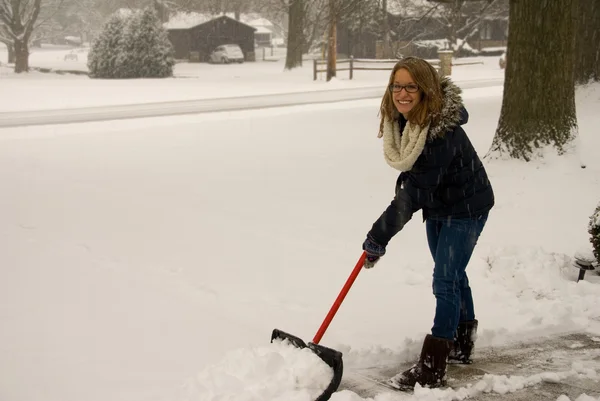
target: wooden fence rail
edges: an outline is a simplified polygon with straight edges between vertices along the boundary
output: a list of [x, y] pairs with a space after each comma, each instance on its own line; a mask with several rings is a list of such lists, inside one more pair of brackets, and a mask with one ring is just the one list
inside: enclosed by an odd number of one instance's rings
[[[391, 71], [392, 67], [400, 60], [396, 59], [356, 59], [351, 56], [349, 59], [338, 59], [336, 65], [336, 72], [341, 71], [349, 71], [349, 79], [353, 80], [354, 71], [360, 70], [385, 71]], [[327, 60], [323, 59], [313, 59], [313, 80], [317, 80], [319, 72], [326, 72]], [[442, 69], [442, 61], [437, 59], [435, 60], [426, 60], [431, 64], [440, 72]], [[455, 63], [450, 61], [450, 66], [455, 66], [475, 64], [483, 64], [483, 62], [471, 62]], [[348, 64], [348, 67], [338, 67], [339, 64]], [[382, 64], [389, 64], [386, 66], [379, 66]], [[325, 66], [325, 68], [320, 68], [320, 66]], [[355, 63], [359, 63], [358, 67]]]

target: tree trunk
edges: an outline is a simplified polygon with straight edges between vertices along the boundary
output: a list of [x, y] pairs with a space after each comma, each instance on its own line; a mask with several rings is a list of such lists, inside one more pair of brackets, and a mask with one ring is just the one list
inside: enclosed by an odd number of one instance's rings
[[1, 42], [4, 43], [7, 48], [8, 54], [8, 64], [14, 64], [16, 59], [14, 48], [12, 42]]
[[448, 49], [456, 50], [458, 45], [458, 27], [460, 26], [461, 18], [461, 10], [462, 4], [457, 4], [455, 3], [451, 10], [450, 15], [448, 27]]
[[576, 33], [577, 37], [577, 41], [575, 63], [575, 81], [579, 84], [585, 84], [591, 81], [600, 81], [600, 3], [596, 0], [579, 0], [579, 8]]
[[10, 3], [5, 0], [3, 0], [4, 5], [0, 8], [5, 11], [0, 13], [0, 24], [4, 33], [13, 39], [11, 41], [14, 47], [15, 67], [15, 73], [27, 72], [29, 69], [28, 59], [29, 55], [29, 41], [35, 28], [35, 23], [40, 13], [42, 0], [32, 0], [28, 1], [12, 0]]
[[10, 44], [8, 46], [7, 44], [8, 54], [8, 63], [10, 64], [14, 64], [16, 61], [16, 54], [14, 49], [14, 45]]
[[548, 145], [553, 146], [562, 155], [577, 135], [577, 121], [576, 117], [573, 62], [574, 52], [574, 24], [575, 0], [510, 0], [510, 24], [507, 51], [507, 64], [505, 72], [504, 93], [499, 123], [488, 157], [500, 157], [504, 155], [528, 161], [537, 156], [543, 157], [539, 150]]
[[20, 41], [15, 39], [14, 43], [15, 57], [15, 67], [14, 72], [16, 73], [29, 72], [28, 56], [29, 58], [28, 44], [26, 40]]
[[304, 43], [303, 33], [304, 9], [302, 0], [291, 0], [289, 4], [288, 21], [288, 29], [287, 48], [285, 68], [287, 70], [302, 66], [303, 43]]
[[[165, 3], [161, 0], [154, 0], [153, 3], [154, 8], [161, 23], [163, 23], [167, 22], [169, 18], [168, 13], [168, 9]], [[83, 41], [83, 36], [82, 38], [82, 43]]]
[[336, 66], [337, 62], [336, 58], [337, 54], [337, 29], [336, 0], [329, 0], [329, 14], [328, 35], [327, 60], [327, 73], [326, 80], [329, 81], [334, 77], [336, 77]]
[[387, 0], [382, 0], [382, 27], [383, 49], [383, 55], [382, 55], [384, 59], [388, 59], [392, 58], [391, 44], [389, 24], [388, 14], [387, 9], [388, 9], [387, 4]]

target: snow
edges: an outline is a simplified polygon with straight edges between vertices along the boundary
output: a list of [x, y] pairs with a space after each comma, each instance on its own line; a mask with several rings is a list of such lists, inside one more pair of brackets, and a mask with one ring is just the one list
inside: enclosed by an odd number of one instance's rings
[[169, 30], [174, 29], [188, 29], [204, 23], [220, 16], [216, 15], [202, 13], [192, 12], [179, 12], [174, 15], [170, 17], [169, 21], [163, 24], [164, 28]]
[[[326, 389], [333, 377], [333, 371], [313, 352], [307, 348], [301, 350], [292, 346], [286, 342], [277, 341], [272, 344], [254, 348], [230, 351], [218, 364], [205, 369], [185, 384], [183, 394], [196, 400], [240, 400], [257, 401], [270, 400], [293, 401], [314, 400]], [[245, 364], [240, 364], [240, 361], [249, 361]], [[279, 385], [273, 386], [273, 381]]]
[[272, 31], [266, 27], [264, 26], [257, 26], [256, 29], [255, 33], [272, 33]]
[[[224, 15], [232, 19], [236, 19], [234, 13], [214, 14], [208, 13], [188, 12], [180, 11], [170, 16], [169, 21], [162, 25], [167, 29], [188, 29], [220, 17]], [[265, 27], [274, 25], [270, 21], [264, 18], [259, 18], [257, 14], [240, 14], [240, 22], [252, 27], [257, 28], [261, 26]]]
[[[310, 341], [358, 258], [366, 232], [392, 199], [396, 173], [385, 164], [377, 135], [379, 98], [330, 104], [55, 126], [0, 129], [0, 245], [0, 399], [49, 401], [276, 400], [311, 401], [323, 387], [331, 372], [313, 353], [269, 341], [272, 329], [279, 328]], [[537, 162], [485, 160], [497, 201], [468, 268], [479, 323], [479, 348], [559, 333], [586, 332], [600, 339], [600, 278], [593, 271], [576, 284], [578, 271], [572, 267], [574, 252], [589, 244], [588, 223], [600, 197], [599, 85], [592, 85], [577, 93], [581, 153]], [[362, 271], [320, 344], [342, 351], [346, 369], [415, 360], [433, 319], [434, 301], [431, 291], [432, 264], [419, 214], [391, 241], [386, 255], [373, 270]], [[72, 107], [218, 96], [240, 96], [329, 87], [324, 81], [312, 82], [309, 68], [284, 73], [277, 63], [256, 63], [246, 70], [191, 64], [204, 72], [190, 79], [101, 81], [39, 74], [1, 76], [2, 92], [16, 95], [0, 99], [2, 110]], [[504, 394], [545, 381], [559, 382], [575, 375], [598, 379], [597, 365], [575, 360], [566, 370], [523, 377], [486, 376], [472, 387], [459, 389], [416, 389], [415, 395], [382, 393], [375, 400], [458, 400], [485, 392]], [[465, 129], [482, 157], [490, 147], [500, 111], [502, 86], [466, 89], [463, 96], [471, 118]], [[501, 76], [494, 57], [488, 64], [455, 68], [459, 84]], [[340, 77], [330, 87], [386, 85], [386, 75], [368, 71], [352, 82]], [[347, 390], [334, 394], [332, 401], [362, 401], [359, 396]], [[587, 401], [596, 399], [583, 395], [573, 400], [561, 395], [556, 401]]]
[[[235, 97], [268, 94], [315, 91], [335, 88], [378, 87], [388, 79], [388, 71], [354, 71], [354, 80], [349, 80], [347, 71], [340, 72], [334, 82], [326, 82], [324, 73], [319, 73], [319, 80], [313, 81], [313, 61], [305, 61], [303, 67], [289, 71], [284, 71], [285, 55], [279, 61], [261, 61], [227, 65], [213, 65], [205, 63], [177, 63], [174, 68], [175, 78], [164, 79], [112, 80], [98, 80], [70, 74], [63, 75], [33, 72], [26, 74], [15, 74], [0, 66], [1, 91], [14, 95], [0, 97], [0, 110], [9, 111], [69, 108], [200, 99]], [[64, 57], [73, 49], [32, 48], [30, 58], [30, 66], [66, 70], [76, 70], [87, 71], [87, 55], [85, 51], [77, 53], [78, 61], [65, 61]], [[457, 80], [464, 81], [496, 80], [500, 83], [505, 72], [498, 67], [498, 57], [481, 57], [468, 60], [482, 62], [483, 64], [456, 66], [453, 72]], [[0, 48], [0, 60], [7, 60], [6, 52]], [[257, 53], [257, 60], [262, 56]]]

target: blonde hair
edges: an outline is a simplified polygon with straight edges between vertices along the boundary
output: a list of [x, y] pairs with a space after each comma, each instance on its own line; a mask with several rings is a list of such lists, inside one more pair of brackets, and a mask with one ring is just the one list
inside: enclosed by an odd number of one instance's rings
[[396, 120], [399, 114], [393, 102], [392, 93], [389, 86], [393, 84], [396, 72], [401, 69], [406, 69], [410, 74], [417, 85], [421, 94], [421, 101], [408, 112], [407, 120], [412, 124], [416, 124], [423, 128], [428, 125], [435, 126], [440, 121], [442, 106], [442, 93], [439, 76], [433, 66], [423, 59], [415, 57], [405, 57], [395, 64], [391, 72], [387, 87], [382, 99], [379, 112], [380, 118], [380, 123], [379, 132], [383, 133], [383, 126], [386, 119], [390, 121]]

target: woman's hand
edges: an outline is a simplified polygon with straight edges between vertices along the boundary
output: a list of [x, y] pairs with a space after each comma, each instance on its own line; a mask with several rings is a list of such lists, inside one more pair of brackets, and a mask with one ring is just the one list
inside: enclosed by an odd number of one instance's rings
[[369, 234], [363, 244], [362, 248], [367, 253], [366, 258], [363, 267], [367, 269], [373, 268], [378, 261], [379, 261], [380, 257], [384, 255], [386, 251], [384, 246], [379, 245]]

